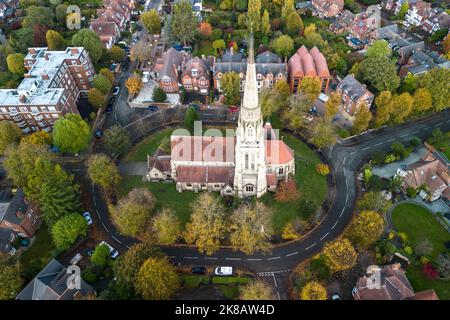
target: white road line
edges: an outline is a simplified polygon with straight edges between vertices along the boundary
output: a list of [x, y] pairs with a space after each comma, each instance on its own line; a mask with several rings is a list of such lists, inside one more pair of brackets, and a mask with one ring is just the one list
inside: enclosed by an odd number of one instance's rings
[[242, 259], [240, 258], [225, 258], [225, 260], [231, 260], [238, 261]]
[[278, 288], [277, 282], [274, 274], [272, 272], [272, 275], [274, 282], [276, 288]]
[[218, 258], [216, 257], [204, 257], [205, 260], [218, 260]]
[[286, 254], [286, 257], [292, 256], [298, 254], [298, 252], [292, 252], [294, 253]]
[[346, 177], [345, 178], [346, 190], [348, 190], [348, 183]]
[[279, 256], [275, 257], [273, 257], [266, 259], [269, 260], [274, 260], [282, 258]]
[[279, 292], [277, 291], [278, 300], [282, 300], [281, 299]]
[[329, 234], [329, 233], [328, 231], [325, 235], [320, 238], [320, 240], [322, 240], [328, 236]]
[[198, 259], [198, 257], [192, 257], [188, 256], [190, 257], [182, 257], [185, 259]]
[[394, 138], [387, 140], [387, 142], [391, 142], [395, 140], [395, 138]]
[[340, 214], [340, 218], [341, 218], [344, 212], [345, 208], [346, 207], [344, 207], [341, 212]]
[[334, 229], [337, 224], [339, 220], [338, 219], [332, 227], [332, 231]]
[[306, 248], [306, 250], [308, 250], [315, 246], [317, 243], [315, 243]]
[[375, 143], [374, 147], [381, 145], [382, 143], [381, 142], [376, 144]]
[[97, 213], [99, 219], [101, 219], [98, 209], [96, 209], [96, 213]]
[[102, 224], [105, 230], [109, 233], [109, 231], [105, 224], [102, 222]]
[[346, 195], [345, 205], [347, 205], [348, 201], [348, 192]]
[[120, 244], [122, 244], [122, 242], [118, 239], [116, 237], [112, 236], [113, 239]]
[[251, 261], [260, 261], [263, 259], [257, 258], [249, 258], [246, 260]]
[[130, 249], [130, 246], [126, 245], [124, 246], [129, 249]]
[[175, 256], [171, 256], [168, 258], [173, 259], [175, 258]]
[[369, 147], [366, 147], [360, 150], [367, 150], [371, 148], [371, 146], [367, 146]]
[[343, 166], [345, 166], [345, 163], [348, 155], [347, 154], [344, 158], [343, 162]]

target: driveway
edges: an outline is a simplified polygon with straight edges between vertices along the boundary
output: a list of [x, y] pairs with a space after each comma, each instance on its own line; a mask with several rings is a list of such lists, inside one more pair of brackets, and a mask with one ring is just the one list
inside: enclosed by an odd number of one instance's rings
[[427, 149], [423, 147], [413, 152], [407, 157], [399, 161], [384, 165], [380, 166], [374, 166], [372, 171], [374, 174], [386, 179], [390, 178], [394, 176], [398, 168], [409, 165], [418, 161], [427, 153]]

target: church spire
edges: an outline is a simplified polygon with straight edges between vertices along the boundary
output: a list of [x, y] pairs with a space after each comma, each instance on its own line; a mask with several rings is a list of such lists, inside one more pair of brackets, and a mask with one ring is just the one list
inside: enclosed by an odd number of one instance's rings
[[258, 98], [258, 91], [256, 75], [256, 69], [254, 57], [254, 44], [253, 33], [251, 33], [249, 40], [249, 49], [248, 54], [246, 76], [244, 90], [244, 94], [242, 104], [242, 109], [254, 109], [259, 107]]

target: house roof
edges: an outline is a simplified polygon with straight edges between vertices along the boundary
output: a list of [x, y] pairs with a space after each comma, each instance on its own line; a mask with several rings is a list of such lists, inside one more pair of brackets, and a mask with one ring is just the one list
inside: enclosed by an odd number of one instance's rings
[[181, 70], [179, 70], [183, 61], [184, 57], [185, 56], [183, 52], [178, 51], [172, 47], [165, 52], [162, 58], [157, 62], [158, 66], [155, 69], [160, 73], [158, 78], [168, 77], [174, 81], [178, 81], [178, 75]]
[[446, 165], [437, 159], [433, 157], [431, 153], [427, 153], [422, 159], [416, 162], [409, 165], [406, 170], [410, 172], [404, 179], [405, 184], [413, 188], [417, 188], [423, 185], [427, 186], [432, 192], [443, 187], [445, 185], [449, 186], [450, 182], [449, 170]]
[[96, 20], [91, 20], [90, 27], [97, 35], [102, 36], [116, 36], [120, 34], [120, 32], [115, 22], [110, 21], [106, 21], [98, 19], [94, 19]]
[[169, 172], [171, 169], [171, 157], [163, 151], [160, 149], [158, 149], [153, 156], [152, 156], [148, 158], [148, 162], [149, 168], [155, 168], [161, 172]]
[[[206, 59], [204, 60], [198, 57], [194, 57], [194, 58], [189, 59], [186, 63], [183, 69], [182, 76], [183, 78], [186, 74], [187, 75], [192, 78], [208, 77], [208, 62]], [[192, 73], [193, 68], [197, 70], [197, 74], [194, 76]]]
[[266, 157], [265, 161], [267, 165], [272, 165], [287, 164], [294, 159], [294, 153], [292, 149], [288, 147], [284, 141], [280, 140], [266, 140], [265, 142], [266, 154], [265, 152]]
[[282, 63], [282, 60], [280, 56], [268, 50], [256, 56], [255, 61], [257, 63]]
[[22, 218], [19, 217], [17, 213], [21, 211], [24, 215], [28, 208], [28, 204], [25, 201], [25, 196], [22, 190], [18, 189], [13, 197], [10, 191], [9, 192], [11, 199], [2, 202], [0, 201], [0, 221], [4, 220], [18, 225], [22, 222]]
[[303, 77], [307, 76], [316, 77], [330, 77], [330, 74], [326, 60], [322, 53], [319, 51], [317, 47], [312, 48], [309, 52], [305, 46], [301, 46], [297, 51], [288, 61], [290, 71], [293, 76]]
[[361, 97], [367, 93], [368, 94], [373, 97], [373, 94], [369, 91], [367, 90], [365, 86], [361, 84], [358, 80], [356, 80], [354, 76], [350, 74], [345, 77], [338, 85], [338, 89], [340, 89], [348, 95], [354, 101], [358, 101]]
[[425, 290], [415, 293], [415, 296], [412, 298], [410, 299], [415, 300], [439, 300], [439, 298], [434, 289], [428, 289], [430, 290]]
[[214, 162], [226, 162], [233, 163], [234, 161], [235, 137], [222, 137], [200, 136], [177, 136], [171, 135], [171, 159], [175, 161], [191, 161]]
[[81, 283], [81, 289], [67, 289], [67, 280], [70, 274], [66, 273], [66, 268], [58, 261], [56, 259], [52, 259], [49, 263], [16, 297], [17, 300], [73, 300], [77, 292], [79, 292], [84, 295], [94, 291], [92, 287], [86, 283], [83, 279], [80, 279]]

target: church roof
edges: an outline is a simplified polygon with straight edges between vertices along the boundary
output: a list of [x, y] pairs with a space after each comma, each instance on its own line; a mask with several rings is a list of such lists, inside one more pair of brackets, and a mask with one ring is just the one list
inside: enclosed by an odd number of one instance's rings
[[176, 171], [177, 173], [177, 182], [184, 183], [224, 183], [229, 185], [233, 185], [234, 173], [234, 166], [178, 166]]
[[234, 162], [234, 155], [235, 137], [223, 137], [201, 136], [171, 136], [171, 157], [172, 161], [192, 161], [215, 162]]
[[294, 159], [294, 154], [293, 150], [289, 148], [285, 142], [281, 140], [266, 140], [265, 144], [266, 150], [266, 165], [271, 165], [286, 164]]

